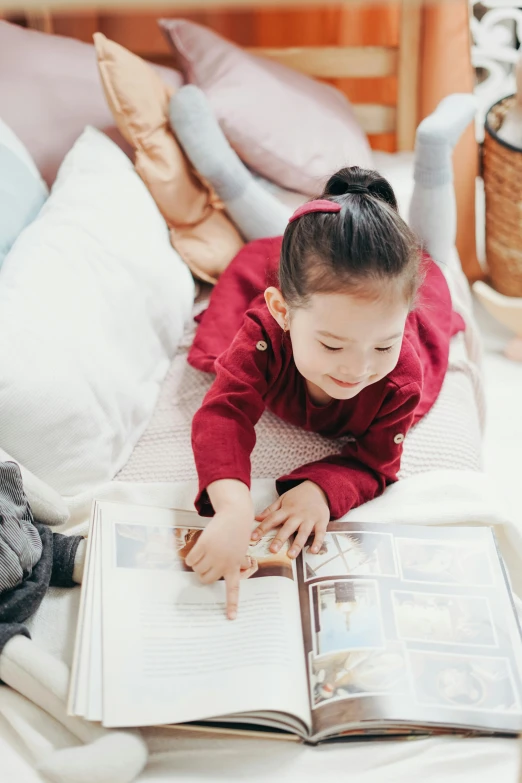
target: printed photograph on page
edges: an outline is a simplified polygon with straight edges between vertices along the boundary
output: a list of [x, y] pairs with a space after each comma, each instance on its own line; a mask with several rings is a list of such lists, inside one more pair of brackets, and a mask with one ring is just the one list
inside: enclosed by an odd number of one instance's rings
[[309, 664], [310, 690], [312, 696], [312, 709], [338, 701], [378, 695], [396, 695], [410, 693], [410, 684], [408, 674], [408, 665], [403, 644], [397, 641], [388, 641], [385, 648], [381, 650], [346, 651], [318, 658], [309, 653]]
[[396, 537], [395, 542], [397, 550], [401, 580], [427, 583], [485, 587], [495, 585], [489, 547], [484, 540], [475, 541], [427, 540]]
[[316, 657], [344, 650], [384, 647], [385, 636], [380, 604], [378, 583], [372, 580], [337, 579], [333, 581], [315, 583], [310, 588], [310, 599], [313, 622], [313, 650]]
[[354, 530], [327, 533], [320, 550], [317, 554], [311, 553], [311, 540], [305, 548], [303, 554], [304, 561], [305, 579], [310, 580], [318, 577], [368, 575], [397, 576], [397, 569], [393, 543], [393, 535], [386, 533]]
[[490, 601], [485, 597], [479, 596], [393, 590], [391, 594], [396, 627], [398, 636], [405, 640], [415, 642], [432, 642], [447, 645], [460, 645], [486, 647], [499, 647]]
[[[115, 523], [115, 547], [116, 567], [124, 568], [152, 570], [193, 571], [186, 563], [186, 558], [204, 531], [200, 528], [159, 526], [134, 524]], [[271, 531], [268, 535], [249, 546], [247, 554], [250, 559], [248, 568], [244, 569], [240, 576], [244, 579], [271, 576], [294, 578], [294, 563], [288, 556], [289, 543], [285, 543], [277, 554], [270, 552], [269, 546], [278, 531]]]
[[520, 698], [510, 662], [507, 658], [476, 655], [462, 655], [439, 652], [417, 651], [408, 652], [415, 697], [420, 704], [449, 708], [457, 710], [497, 712], [518, 712], [520, 708]]

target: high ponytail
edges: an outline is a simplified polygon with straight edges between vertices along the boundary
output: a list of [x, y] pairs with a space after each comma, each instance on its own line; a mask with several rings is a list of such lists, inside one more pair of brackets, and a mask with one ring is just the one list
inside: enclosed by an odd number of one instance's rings
[[420, 282], [420, 251], [415, 235], [399, 215], [397, 201], [390, 183], [377, 172], [355, 167], [342, 169], [330, 177], [320, 197], [337, 203], [341, 209], [337, 212], [319, 212], [306, 214], [288, 225], [283, 238], [279, 274], [282, 293], [289, 306], [304, 306], [313, 293], [337, 292], [343, 290], [361, 293], [370, 297], [379, 297], [386, 283], [400, 284], [402, 294], [412, 305]]
[[327, 198], [349, 194], [358, 195], [369, 195], [386, 203], [398, 212], [398, 204], [393, 190], [389, 182], [376, 171], [368, 170], [354, 166], [341, 169], [328, 179], [321, 198]]

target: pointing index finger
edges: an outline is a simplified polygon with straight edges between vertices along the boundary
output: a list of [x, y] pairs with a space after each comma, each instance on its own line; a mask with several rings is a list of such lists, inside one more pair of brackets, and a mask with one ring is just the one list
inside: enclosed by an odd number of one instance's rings
[[227, 617], [230, 621], [236, 619], [238, 610], [239, 598], [240, 572], [238, 568], [225, 575], [226, 597], [226, 607]]

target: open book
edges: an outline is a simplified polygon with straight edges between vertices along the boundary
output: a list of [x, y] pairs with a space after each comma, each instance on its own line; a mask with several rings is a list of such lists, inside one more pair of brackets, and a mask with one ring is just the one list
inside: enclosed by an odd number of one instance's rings
[[224, 582], [203, 586], [184, 560], [208, 521], [191, 512], [100, 502], [93, 505], [69, 699], [69, 713], [113, 727], [196, 723], [230, 728], [245, 727], [288, 732], [312, 743], [337, 737], [434, 732], [514, 733], [522, 729], [521, 636], [504, 568], [491, 529], [483, 527], [433, 527], [332, 523], [320, 553], [312, 556], [307, 547], [295, 563], [287, 557], [287, 548], [275, 555], [269, 553], [270, 536], [250, 547], [252, 565], [241, 584], [239, 614], [235, 621], [226, 620]]

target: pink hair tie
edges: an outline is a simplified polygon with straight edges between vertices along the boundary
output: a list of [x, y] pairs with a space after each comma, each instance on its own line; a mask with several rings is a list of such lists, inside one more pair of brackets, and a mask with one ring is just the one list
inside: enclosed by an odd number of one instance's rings
[[299, 207], [289, 219], [289, 223], [293, 222], [303, 215], [319, 212], [320, 213], [339, 213], [342, 207], [336, 202], [325, 199], [318, 199], [307, 202]]

